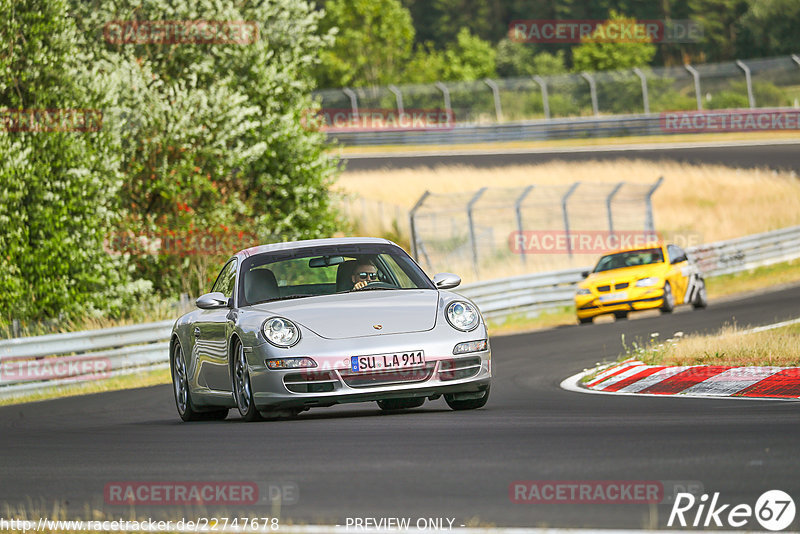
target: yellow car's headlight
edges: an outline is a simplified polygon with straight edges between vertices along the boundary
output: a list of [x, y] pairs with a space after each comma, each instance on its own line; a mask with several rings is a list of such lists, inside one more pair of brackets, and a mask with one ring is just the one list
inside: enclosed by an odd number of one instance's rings
[[658, 284], [660, 280], [656, 277], [646, 277], [636, 281], [635, 286], [638, 287], [650, 287]]
[[579, 295], [587, 295], [591, 294], [590, 290], [587, 288], [578, 288], [576, 294]]

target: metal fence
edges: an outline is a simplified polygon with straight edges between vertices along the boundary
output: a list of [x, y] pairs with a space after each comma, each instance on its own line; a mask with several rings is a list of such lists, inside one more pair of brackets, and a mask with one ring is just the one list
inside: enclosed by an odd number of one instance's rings
[[621, 135], [654, 135], [680, 132], [665, 131], [660, 121], [661, 113], [669, 111], [713, 110], [755, 108], [791, 109], [800, 107], [800, 55], [680, 67], [666, 67], [506, 79], [362, 88], [327, 89], [314, 93], [324, 109], [348, 110], [355, 117], [362, 110], [387, 110], [401, 114], [408, 109], [444, 110], [456, 126], [447, 129], [339, 131], [330, 135], [340, 143], [352, 145], [449, 143]]
[[[82, 379], [111, 376], [167, 367], [169, 358], [168, 340], [173, 320], [154, 323], [0, 341], [0, 398], [7, 398], [75, 384]], [[581, 273], [589, 267], [570, 269], [498, 279], [461, 286], [457, 291], [475, 301], [487, 319], [499, 320], [511, 314], [534, 314], [549, 308], [571, 305], [576, 283], [583, 279]], [[706, 276], [735, 273], [761, 266], [800, 258], [800, 225], [789, 228], [700, 246], [688, 250], [689, 254], [701, 266]], [[98, 366], [88, 366], [83, 374], [79, 365], [74, 373], [54, 372], [59, 366], [69, 371], [69, 362], [102, 362], [102, 373], [98, 373]], [[21, 368], [26, 376], [19, 376]]]
[[[471, 192], [442, 194], [424, 193], [409, 213], [412, 255], [430, 272], [450, 271], [460, 273], [470, 281], [585, 264], [592, 261], [597, 253], [573, 250], [570, 245], [572, 235], [587, 231], [607, 234], [639, 232], [654, 232], [651, 197], [664, 179], [660, 178], [652, 184], [622, 182], [612, 183], [575, 183], [560, 185], [541, 185], [512, 188], [484, 188]], [[563, 241], [567, 248], [543, 253], [518, 247], [516, 241], [527, 236]]]

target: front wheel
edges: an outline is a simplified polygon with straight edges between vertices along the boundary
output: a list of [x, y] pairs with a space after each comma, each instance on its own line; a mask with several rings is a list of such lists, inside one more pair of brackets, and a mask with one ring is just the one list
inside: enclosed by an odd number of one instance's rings
[[250, 422], [262, 420], [262, 416], [256, 408], [253, 396], [249, 373], [249, 368], [241, 342], [237, 342], [233, 352], [235, 359], [233, 367], [233, 388], [238, 410], [244, 420]]
[[487, 388], [484, 393], [483, 397], [475, 399], [457, 400], [454, 399], [454, 395], [448, 394], [445, 395], [445, 401], [450, 408], [457, 411], [464, 410], [471, 410], [483, 407], [487, 403], [489, 396], [490, 388]]
[[699, 309], [706, 308], [708, 304], [707, 292], [704, 280], [700, 279], [698, 282], [698, 286], [697, 290], [696, 295], [692, 303], [693, 309]]
[[671, 289], [671, 285], [666, 281], [663, 291], [663, 303], [661, 311], [665, 313], [671, 313], [674, 309], [674, 296]]

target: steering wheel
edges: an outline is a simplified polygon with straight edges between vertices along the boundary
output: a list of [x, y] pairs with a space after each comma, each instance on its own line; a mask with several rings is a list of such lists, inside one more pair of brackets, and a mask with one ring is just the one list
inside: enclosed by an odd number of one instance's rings
[[360, 290], [371, 288], [379, 288], [396, 289], [398, 286], [381, 281], [373, 281], [375, 282], [370, 282], [366, 285], [357, 289]]

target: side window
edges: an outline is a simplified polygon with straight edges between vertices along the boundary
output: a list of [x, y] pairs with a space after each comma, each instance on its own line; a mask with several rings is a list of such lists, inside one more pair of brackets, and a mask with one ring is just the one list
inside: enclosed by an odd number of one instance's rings
[[236, 270], [236, 260], [231, 260], [222, 270], [215, 283], [212, 289], [212, 292], [222, 292], [226, 297], [231, 298], [233, 294]]

